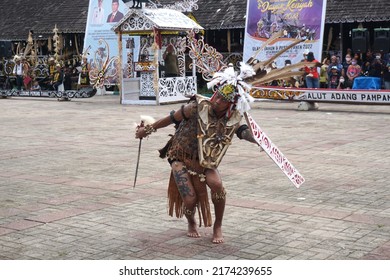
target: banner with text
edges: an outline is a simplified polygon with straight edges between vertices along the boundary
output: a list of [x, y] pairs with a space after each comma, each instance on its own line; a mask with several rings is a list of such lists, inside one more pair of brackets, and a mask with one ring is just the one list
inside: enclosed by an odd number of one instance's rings
[[258, 0], [248, 0], [247, 4], [246, 23], [244, 45], [244, 61], [248, 60], [262, 44], [276, 32], [283, 31], [283, 35], [258, 54], [257, 59], [261, 61], [267, 60], [290, 44], [296, 39], [305, 39], [305, 41], [295, 46], [279, 57], [276, 61], [276, 66], [279, 68], [285, 66], [285, 60], [289, 60], [293, 63], [300, 62], [303, 58], [304, 51], [313, 52], [316, 60], [321, 61], [326, 5], [326, 0], [270, 0], [266, 1]]
[[[100, 70], [105, 66], [105, 84], [114, 84], [118, 82], [117, 70], [118, 54], [118, 37], [112, 29], [127, 13], [129, 11], [129, 7], [121, 0], [116, 1], [108, 0], [90, 0], [89, 4], [83, 51], [87, 53], [88, 61], [92, 67]], [[123, 44], [122, 49], [126, 50], [126, 44], [131, 36], [123, 36], [122, 40]], [[139, 46], [139, 37], [132, 37], [136, 45]], [[126, 53], [122, 52], [122, 61], [126, 62]]]

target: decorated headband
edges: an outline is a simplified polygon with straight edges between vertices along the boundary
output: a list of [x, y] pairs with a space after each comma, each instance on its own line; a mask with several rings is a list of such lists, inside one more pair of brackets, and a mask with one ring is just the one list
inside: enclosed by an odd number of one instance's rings
[[254, 101], [253, 97], [248, 93], [252, 87], [244, 81], [246, 79], [254, 75], [255, 73], [253, 69], [249, 64], [241, 63], [239, 74], [235, 71], [232, 64], [229, 64], [229, 66], [223, 70], [215, 73], [211, 81], [206, 84], [209, 89], [212, 88], [217, 87], [216, 94], [218, 94], [231, 103], [239, 111], [241, 115], [250, 110], [250, 103]]

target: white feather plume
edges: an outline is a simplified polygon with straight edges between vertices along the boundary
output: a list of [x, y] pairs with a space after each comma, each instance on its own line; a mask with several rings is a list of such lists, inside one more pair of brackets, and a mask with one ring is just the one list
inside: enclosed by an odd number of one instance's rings
[[240, 71], [239, 78], [241, 78], [243, 80], [247, 78], [251, 77], [256, 74], [255, 73], [253, 67], [243, 62], [240, 65]]
[[217, 85], [230, 84], [234, 86], [237, 90], [235, 94], [239, 96], [236, 106], [237, 109], [243, 116], [244, 112], [250, 111], [250, 107], [249, 103], [253, 102], [254, 98], [247, 93], [251, 90], [251, 85], [250, 85], [244, 81], [247, 78], [252, 77], [255, 73], [253, 67], [243, 62], [240, 65], [240, 72], [238, 73], [234, 71], [233, 65], [230, 65], [222, 71], [218, 72], [213, 75], [213, 79], [207, 83], [208, 88], [212, 88]]
[[145, 115], [141, 115], [140, 118], [141, 122], [145, 123], [143, 124], [145, 125], [152, 124], [156, 121], [155, 120], [153, 117]]

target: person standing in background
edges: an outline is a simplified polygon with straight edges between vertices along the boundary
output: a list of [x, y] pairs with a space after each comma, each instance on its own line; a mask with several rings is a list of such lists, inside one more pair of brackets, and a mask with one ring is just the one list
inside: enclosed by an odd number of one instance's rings
[[65, 67], [63, 79], [64, 90], [71, 90], [72, 88], [72, 66], [68, 65], [65, 65]]
[[166, 49], [163, 56], [165, 65], [165, 77], [174, 77], [178, 76], [179, 72], [178, 65], [178, 61], [177, 57], [174, 53], [174, 48], [172, 44], [169, 44]]
[[347, 79], [347, 73], [346, 75], [348, 67], [353, 63], [351, 63], [352, 61], [352, 55], [348, 53], [347, 53], [345, 57], [345, 59], [342, 64], [343, 68], [342, 72], [345, 78]]
[[329, 77], [328, 88], [333, 89], [339, 89], [341, 84], [341, 81], [340, 81], [343, 77], [338, 70], [337, 65], [336, 67], [335, 65], [330, 68], [330, 73], [331, 73]]
[[90, 80], [89, 76], [90, 68], [90, 64], [89, 64], [86, 56], [83, 56], [82, 59], [81, 70], [79, 79], [80, 83], [80, 85], [85, 87], [86, 86], [90, 86]]
[[63, 83], [64, 75], [62, 68], [60, 64], [57, 64], [56, 67], [56, 71], [54, 75], [53, 81], [52, 82], [52, 86], [54, 90], [58, 91], [58, 87]]
[[338, 71], [340, 75], [343, 75], [343, 67], [341, 63], [339, 63], [336, 55], [332, 55], [331, 58], [329, 66], [327, 72], [328, 70], [328, 81], [330, 80], [330, 76], [333, 75], [331, 70], [333, 66], [336, 66]]
[[361, 67], [357, 64], [357, 60], [354, 58], [353, 58], [350, 66], [347, 68], [346, 73], [346, 88], [353, 88], [353, 83], [355, 78], [361, 75]]
[[24, 67], [23, 74], [23, 80], [24, 88], [27, 90], [31, 90], [33, 79], [33, 75], [32, 70], [28, 62], [24, 59], [22, 61], [23, 69]]
[[22, 63], [21, 62], [21, 57], [16, 55], [15, 55], [14, 59], [15, 65], [13, 69], [13, 73], [16, 77], [16, 86], [19, 91], [22, 89], [23, 82], [24, 68]]
[[316, 63], [316, 65], [312, 67], [305, 66], [304, 68], [306, 75], [306, 84], [307, 88], [319, 88], [319, 74], [317, 69], [318, 67], [317, 63], [318, 64], [320, 65], [320, 63], [314, 58], [314, 54], [313, 52], [309, 52], [307, 56], [307, 62], [312, 62]]

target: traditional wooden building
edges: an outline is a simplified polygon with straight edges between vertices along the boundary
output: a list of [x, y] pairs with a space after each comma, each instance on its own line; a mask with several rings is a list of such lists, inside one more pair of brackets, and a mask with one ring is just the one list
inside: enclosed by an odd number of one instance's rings
[[78, 54], [82, 51], [83, 39], [84, 37], [88, 10], [88, 1], [70, 0], [55, 0], [51, 1], [43, 0], [33, 0], [29, 1], [23, 0], [2, 0], [0, 3], [1, 18], [0, 31], [0, 58], [12, 56], [17, 52], [21, 52], [25, 49], [30, 31], [32, 34], [32, 38], [36, 48], [37, 54], [45, 54], [54, 53], [53, 38], [55, 28], [57, 28], [61, 43], [58, 47], [60, 53], [70, 57]]
[[[0, 7], [2, 18], [0, 28], [0, 58], [12, 56], [26, 46], [29, 33], [32, 30], [32, 38], [37, 47], [37, 53], [47, 54], [54, 52], [52, 39], [53, 29], [57, 27], [61, 39], [60, 54], [69, 58], [82, 52], [82, 48], [88, 11], [88, 0], [70, 0], [33, 0], [29, 1], [23, 0], [1, 0]], [[385, 0], [328, 0], [327, 2], [324, 44], [323, 51], [339, 51], [344, 52], [349, 48], [363, 51], [370, 49], [387, 52], [389, 43], [390, 14], [385, 7]], [[235, 52], [242, 52], [246, 10], [246, 1], [236, 0], [211, 1], [207, 0], [183, 0], [179, 1], [167, 0], [151, 0], [162, 5], [173, 5], [181, 2], [196, 3], [198, 8], [189, 13], [199, 24], [205, 28], [205, 41], [222, 52], [230, 53]]]
[[331, 50], [338, 50], [345, 52], [349, 47], [354, 52], [365, 52], [369, 49], [376, 52], [388, 53], [390, 50], [390, 36], [389, 32], [390, 24], [390, 13], [387, 8], [387, 1], [379, 0], [373, 0], [369, 1], [363, 0], [327, 0], [324, 46], [324, 51]]

